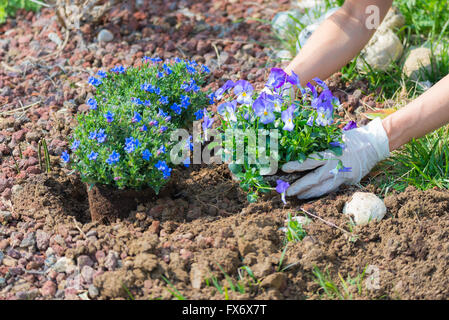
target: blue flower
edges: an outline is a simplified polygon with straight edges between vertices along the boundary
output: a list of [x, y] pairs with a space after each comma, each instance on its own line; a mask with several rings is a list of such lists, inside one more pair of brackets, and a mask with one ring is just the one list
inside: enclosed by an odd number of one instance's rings
[[147, 161], [149, 161], [150, 157], [152, 156], [151, 152], [147, 149], [145, 149], [142, 153], [142, 158]]
[[329, 90], [328, 87], [325, 82], [316, 77], [316, 78], [311, 79], [316, 82], [319, 85], [325, 90]]
[[160, 133], [166, 132], [165, 131], [169, 128], [167, 126], [161, 126], [160, 129]]
[[180, 115], [182, 113], [182, 109], [181, 108], [178, 104], [174, 103], [170, 108], [178, 115]]
[[125, 142], [125, 146], [124, 148], [127, 153], [131, 153], [135, 151], [140, 145], [140, 143], [137, 138], [129, 137], [130, 138], [126, 138]]
[[201, 69], [203, 73], [208, 73], [206, 74], [210, 73], [210, 69], [205, 65], [202, 65]]
[[152, 106], [151, 101], [149, 100], [145, 100], [143, 104], [148, 107]]
[[314, 122], [314, 116], [312, 116], [314, 115], [310, 116], [306, 124], [306, 125], [311, 126], [313, 126]]
[[163, 64], [163, 68], [166, 74], [169, 75], [173, 72], [172, 71], [166, 64]]
[[135, 104], [142, 105], [143, 103], [143, 101], [142, 100], [138, 98], [132, 97], [131, 100], [131, 102]]
[[80, 140], [74, 140], [71, 146], [71, 148], [73, 151], [77, 150], [80, 145]]
[[142, 116], [140, 115], [141, 114], [135, 111], [132, 120], [133, 123], [140, 122], [142, 120]]
[[96, 139], [97, 135], [97, 131], [95, 130], [96, 131], [91, 131], [89, 134], [88, 138], [92, 140]]
[[97, 72], [97, 75], [101, 78], [105, 78], [107, 77], [107, 73], [103, 71], [101, 71], [101, 70]]
[[120, 154], [118, 153], [114, 150], [110, 155], [106, 161], [109, 165], [111, 165], [115, 164], [119, 162]]
[[91, 77], [88, 78], [88, 83], [96, 87], [102, 84], [102, 81], [101, 80], [91, 76]]
[[110, 123], [114, 120], [114, 113], [113, 113], [110, 111], [109, 111], [105, 114], [104, 115], [104, 116], [107, 122]]
[[291, 75], [287, 76], [287, 82], [288, 82], [295, 86], [300, 86], [300, 80], [298, 76], [295, 72], [291, 71], [292, 73]]
[[183, 163], [185, 167], [189, 167], [190, 165], [190, 157], [186, 157], [186, 159], [184, 159]]
[[235, 84], [232, 80], [228, 80], [224, 85], [217, 90], [216, 90], [214, 94], [216, 99], [219, 100], [221, 100], [223, 96], [227, 91], [235, 86]]
[[190, 97], [188, 96], [181, 95], [181, 104], [183, 108], [187, 108], [190, 104]]
[[149, 124], [151, 126], [158, 126], [159, 124], [160, 123], [156, 120], [154, 120], [150, 119]]
[[291, 131], [294, 129], [293, 118], [294, 105], [292, 104], [290, 107], [281, 113], [281, 118], [282, 120], [285, 124], [283, 128], [283, 130]]
[[287, 74], [282, 69], [278, 68], [272, 68], [266, 84], [267, 87], [274, 90], [275, 89], [280, 88], [285, 83], [287, 76]]
[[235, 112], [237, 107], [237, 101], [233, 100], [235, 101], [227, 102], [226, 102], [222, 104], [217, 107], [217, 111], [219, 114], [224, 116], [230, 121], [236, 122], [237, 120]]
[[264, 97], [260, 97], [254, 101], [253, 106], [254, 111], [256, 115], [256, 116], [260, 117], [260, 121], [264, 124], [268, 124], [274, 122], [275, 118], [275, 116], [273, 112], [275, 107], [273, 103], [274, 102], [272, 102], [268, 100], [262, 98]]
[[161, 96], [159, 100], [160, 103], [163, 104], [168, 104], [169, 102], [168, 97], [166, 96]]
[[202, 109], [198, 109], [200, 110], [197, 110], [194, 114], [196, 118], [196, 120], [200, 120], [202, 119], [204, 115], [204, 111]]
[[111, 69], [110, 71], [113, 72], [119, 73], [121, 74], [125, 72], [126, 70], [127, 69], [120, 65], [118, 66], [117, 66]]
[[190, 65], [186, 65], [186, 67], [187, 71], [191, 74], [193, 74], [197, 73], [196, 69], [194, 67]]
[[158, 78], [163, 78], [164, 77], [164, 73], [162, 72], [158, 72], [157, 75]]
[[94, 99], [93, 98], [89, 98], [86, 103], [88, 104], [86, 105], [89, 105], [91, 110], [96, 110], [97, 108], [97, 101]]
[[157, 155], [164, 154], [166, 151], [165, 145], [162, 145], [157, 151]]
[[93, 151], [88, 155], [88, 159], [91, 161], [95, 161], [97, 159], [98, 155], [99, 154]]
[[211, 128], [214, 121], [214, 119], [206, 115], [205, 115], [203, 119], [203, 123], [202, 126], [204, 131], [207, 132], [207, 129]]
[[141, 132], [146, 131], [148, 130], [148, 129], [146, 125], [142, 125], [142, 128], [141, 126], [140, 131], [143, 131]]
[[172, 170], [172, 169], [168, 167], [165, 161], [158, 161], [154, 167], [163, 173], [163, 178], [166, 179], [169, 177]]
[[240, 104], [251, 104], [252, 102], [252, 94], [254, 90], [252, 86], [248, 81], [244, 80], [240, 80], [235, 83], [234, 90], [234, 94], [238, 96], [237, 97], [236, 101]]
[[107, 135], [106, 136], [105, 131], [104, 129], [100, 129], [97, 134], [96, 137], [96, 138], [99, 143], [103, 143], [106, 139]]
[[343, 149], [345, 148], [345, 144], [344, 143], [336, 142], [330, 142], [329, 145], [333, 147], [339, 147]]
[[70, 161], [70, 157], [67, 151], [67, 150], [63, 152], [61, 156], [61, 159], [66, 163], [68, 163]]
[[345, 131], [351, 130], [357, 128], [357, 124], [356, 122], [351, 120], [351, 121], [348, 122], [343, 128], [344, 132]]
[[212, 93], [208, 95], [208, 97], [210, 100], [209, 99], [209, 104], [211, 105], [215, 103], [215, 93]]
[[285, 196], [285, 192], [286, 192], [290, 185], [289, 183], [279, 179], [279, 180], [275, 181], [277, 182], [276, 191], [281, 194], [281, 198], [284, 204], [286, 204]]

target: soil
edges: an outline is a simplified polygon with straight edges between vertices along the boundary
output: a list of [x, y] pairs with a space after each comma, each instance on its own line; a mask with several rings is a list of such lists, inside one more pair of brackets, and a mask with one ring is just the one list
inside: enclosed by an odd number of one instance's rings
[[[269, 25], [263, 24], [258, 19], [271, 19], [276, 13], [290, 8], [289, 1], [256, 0], [251, 2], [216, 0], [208, 2], [188, 0], [180, 1], [143, 1], [143, 8], [137, 9], [122, 1], [96, 22], [83, 22], [79, 32], [68, 32], [60, 25], [53, 9], [43, 9], [38, 13], [20, 11], [0, 27], [0, 103], [2, 107], [0, 121], [0, 299], [130, 299], [174, 299], [163, 276], [187, 299], [224, 299], [212, 283], [215, 276], [221, 286], [228, 286], [224, 272], [235, 282], [243, 275], [244, 293], [228, 290], [230, 299], [315, 299], [330, 298], [316, 282], [315, 267], [332, 279], [341, 291], [345, 292], [340, 276], [346, 280], [348, 288], [343, 298], [370, 299], [449, 299], [449, 279], [449, 192], [445, 190], [420, 191], [412, 188], [386, 197], [387, 215], [383, 220], [361, 227], [353, 227], [348, 217], [342, 214], [343, 204], [360, 188], [348, 187], [324, 197], [305, 202], [290, 198], [285, 206], [276, 192], [267, 195], [251, 205], [225, 165], [215, 166], [194, 165], [180, 170], [167, 194], [140, 200], [130, 215], [101, 224], [91, 220], [86, 187], [72, 171], [61, 163], [60, 155], [68, 147], [67, 138], [75, 124], [75, 114], [89, 110], [85, 103], [93, 91], [86, 83], [89, 76], [119, 64], [138, 67], [143, 56], [159, 56], [164, 59], [180, 56], [206, 63], [212, 71], [208, 88], [216, 89], [229, 79], [248, 79], [258, 91], [263, 87], [270, 68], [280, 64], [271, 59], [273, 42]], [[376, 92], [368, 93], [367, 81], [345, 82], [340, 74], [336, 74], [326, 82], [343, 104], [337, 112], [342, 117], [366, 124], [365, 111], [386, 106], [376, 101]], [[289, 244], [283, 256], [285, 245], [284, 225], [288, 214], [305, 215], [301, 208], [343, 228], [345, 232], [314, 219], [305, 228], [307, 235], [301, 242]], [[48, 142], [51, 166], [51, 174], [41, 172], [38, 157], [38, 141], [44, 137]], [[106, 44], [96, 41], [97, 34], [104, 27], [114, 34], [114, 40]], [[54, 33], [67, 42], [60, 48], [47, 36]], [[359, 287], [347, 278], [355, 279], [362, 274], [367, 269]], [[248, 276], [241, 266], [249, 266], [257, 281]], [[381, 194], [373, 185], [366, 190]]]
[[[354, 285], [348, 289], [353, 298], [368, 299], [447, 299], [449, 295], [449, 228], [449, 192], [440, 190], [419, 191], [410, 186], [405, 192], [388, 196], [385, 201], [388, 210], [387, 215], [381, 222], [352, 228], [352, 237], [315, 219], [305, 227], [307, 235], [302, 242], [289, 244], [282, 264], [287, 270], [278, 272], [282, 252], [285, 247], [284, 236], [280, 228], [284, 226], [287, 213], [302, 215], [301, 207], [350, 232], [350, 221], [342, 212], [343, 205], [356, 190], [349, 187], [341, 191], [307, 203], [293, 201], [284, 206], [277, 195], [253, 204], [247, 204], [244, 195], [230, 177], [226, 166], [211, 168], [198, 166], [183, 170], [179, 177], [177, 196], [151, 200], [139, 204], [138, 210], [126, 219], [118, 219], [107, 226], [86, 221], [88, 210], [83, 184], [65, 176], [40, 175], [22, 184], [23, 188], [13, 196], [16, 219], [23, 219], [30, 214], [30, 205], [36, 208], [35, 219], [45, 217], [46, 228], [55, 228], [70, 216], [81, 219], [83, 232], [97, 231], [99, 240], [93, 241], [86, 239], [86, 248], [67, 248], [66, 255], [76, 260], [80, 255], [87, 254], [93, 258], [98, 250], [108, 247], [125, 254], [120, 267], [110, 270], [99, 261], [104, 271], [93, 279], [102, 299], [125, 299], [129, 297], [122, 284], [138, 299], [159, 298], [173, 298], [161, 276], [165, 275], [184, 297], [190, 299], [224, 299], [215, 287], [206, 285], [206, 279], [214, 276], [225, 286], [224, 271], [237, 283], [239, 267], [249, 266], [260, 283], [256, 284], [247, 275], [241, 283], [245, 283], [245, 293], [230, 292], [230, 297], [237, 299], [309, 299], [328, 298], [319, 287], [313, 274], [315, 267], [328, 274], [344, 291], [338, 276], [354, 278], [368, 268], [360, 293]], [[379, 276], [378, 286], [368, 290], [369, 274]]]

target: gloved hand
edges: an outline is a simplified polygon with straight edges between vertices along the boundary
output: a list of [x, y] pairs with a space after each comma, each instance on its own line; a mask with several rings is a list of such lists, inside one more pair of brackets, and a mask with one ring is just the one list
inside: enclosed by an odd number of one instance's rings
[[[342, 184], [353, 184], [357, 183], [380, 161], [389, 157], [389, 143], [388, 138], [380, 118], [377, 118], [365, 126], [343, 132], [343, 139], [345, 146], [343, 153], [340, 157], [335, 156], [331, 151], [326, 151], [312, 155], [302, 163], [296, 161], [292, 161], [285, 164], [281, 168], [284, 172], [289, 173], [316, 169], [298, 180], [289, 187], [286, 192], [287, 197], [296, 195], [299, 199], [304, 199], [316, 197], [334, 191]], [[338, 172], [336, 175], [330, 172], [337, 166], [338, 160], [315, 160], [318, 159], [340, 159], [345, 167], [351, 167], [351, 172]]]

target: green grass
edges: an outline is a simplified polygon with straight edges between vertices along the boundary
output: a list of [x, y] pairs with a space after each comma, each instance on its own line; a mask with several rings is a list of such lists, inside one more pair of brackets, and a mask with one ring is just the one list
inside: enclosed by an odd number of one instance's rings
[[428, 0], [424, 1], [418, 0], [395, 0], [393, 5], [399, 8], [399, 9], [404, 16], [407, 24], [413, 34], [419, 36], [433, 34], [440, 34], [442, 31], [445, 35], [449, 35], [449, 31], [447, 28], [447, 23], [449, 20], [449, 5], [447, 1], [435, 0]]
[[24, 9], [28, 11], [37, 11], [39, 10], [41, 6], [37, 3], [29, 0], [0, 0], [0, 24], [4, 23], [5, 22], [7, 17], [14, 17], [17, 10], [20, 9]]
[[288, 213], [286, 229], [286, 234], [285, 232], [287, 242], [297, 242], [302, 241], [307, 234], [303, 227], [302, 223], [295, 219], [292, 219], [291, 213]]
[[322, 271], [317, 267], [315, 265], [313, 272], [315, 279], [316, 283], [318, 283], [320, 287], [318, 293], [322, 298], [327, 299], [351, 300], [355, 298], [353, 293], [354, 289], [359, 297], [363, 295], [364, 291], [364, 283], [366, 268], [360, 273], [353, 277], [347, 276], [345, 280], [339, 272], [338, 274], [339, 282], [333, 281], [331, 276], [328, 270]]
[[379, 165], [379, 168], [385, 172], [385, 175], [381, 177], [379, 184], [383, 194], [387, 194], [392, 189], [403, 191], [407, 186], [412, 185], [419, 189], [424, 190], [435, 187], [448, 189], [449, 185], [449, 181], [448, 177], [449, 171], [449, 127], [445, 126], [417, 140], [413, 140], [397, 151], [392, 153], [391, 157]]
[[212, 286], [216, 288], [219, 293], [224, 295], [225, 300], [229, 300], [229, 290], [243, 294], [246, 292], [245, 287], [244, 281], [245, 277], [244, 274], [246, 273], [250, 278], [249, 286], [258, 285], [260, 282], [254, 275], [251, 269], [247, 266], [243, 266], [238, 269], [238, 279], [235, 283], [232, 279], [224, 270], [220, 264], [216, 263], [219, 268], [223, 274], [226, 281], [226, 285], [222, 286], [217, 277], [211, 274], [208, 278], [205, 279], [206, 286], [212, 287]]
[[170, 288], [171, 289], [167, 288], [167, 291], [172, 295], [178, 300], [186, 300], [186, 299], [166, 277], [162, 275], [163, 280], [167, 283]]

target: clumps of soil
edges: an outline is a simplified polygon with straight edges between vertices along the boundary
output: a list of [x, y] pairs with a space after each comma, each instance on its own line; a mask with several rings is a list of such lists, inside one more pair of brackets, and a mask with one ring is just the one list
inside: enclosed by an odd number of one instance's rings
[[[390, 195], [385, 200], [388, 211], [386, 217], [378, 223], [374, 222], [362, 227], [353, 226], [348, 217], [342, 214], [342, 207], [356, 189], [350, 188], [307, 203], [292, 201], [284, 207], [277, 194], [250, 205], [230, 177], [226, 166], [211, 168], [197, 166], [182, 170], [175, 184], [173, 196], [140, 203], [130, 216], [105, 225], [86, 223], [79, 228], [89, 236], [78, 245], [68, 243], [63, 256], [76, 260], [83, 255], [91, 256], [96, 270], [92, 285], [100, 292], [96, 299], [142, 299], [172, 299], [165, 276], [186, 299], [224, 299], [223, 295], [213, 285], [212, 278], [222, 286], [229, 286], [225, 273], [236, 284], [238, 280], [244, 285], [245, 293], [228, 290], [230, 299], [314, 299], [329, 298], [319, 286], [313, 273], [318, 269], [329, 276], [343, 292], [340, 277], [356, 278], [369, 266], [371, 271], [361, 280], [361, 292], [355, 284], [349, 284], [350, 297], [358, 299], [449, 299], [449, 217], [447, 213], [449, 202], [449, 192], [441, 190], [422, 191], [411, 188], [402, 193]], [[45, 215], [57, 220], [60, 215], [85, 216], [87, 203], [84, 186], [74, 176], [56, 177], [50, 175], [40, 175], [23, 183], [21, 191], [13, 194], [15, 211], [33, 216]], [[282, 228], [288, 213], [302, 215], [301, 207], [350, 232], [351, 236], [314, 219], [305, 228], [307, 235], [300, 243], [290, 243], [282, 257], [286, 242]], [[258, 281], [254, 280], [238, 268], [248, 266]], [[378, 286], [366, 286], [372, 275], [378, 275]]]

